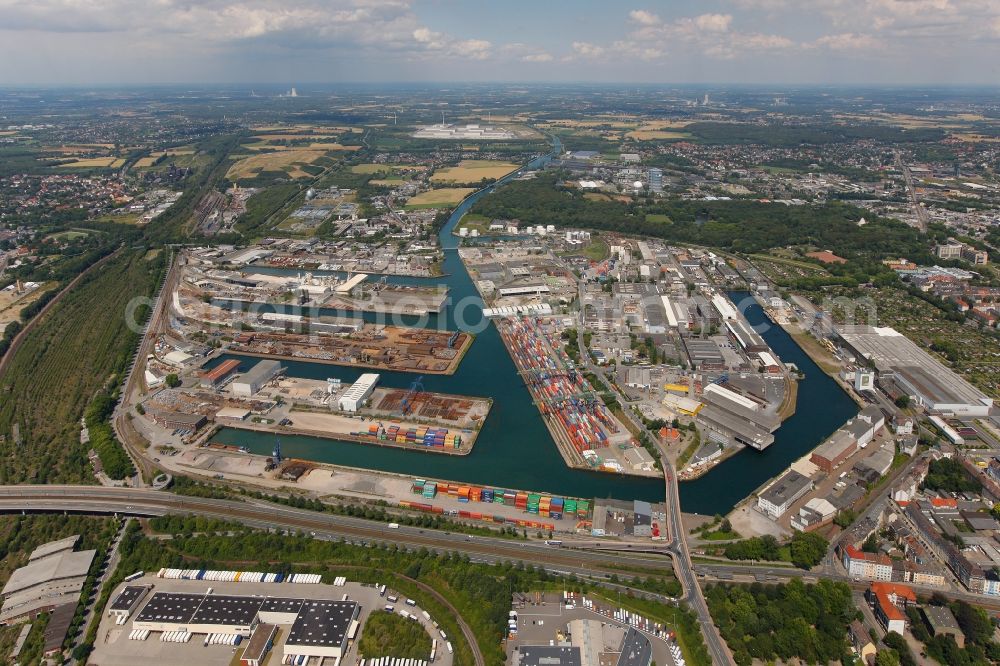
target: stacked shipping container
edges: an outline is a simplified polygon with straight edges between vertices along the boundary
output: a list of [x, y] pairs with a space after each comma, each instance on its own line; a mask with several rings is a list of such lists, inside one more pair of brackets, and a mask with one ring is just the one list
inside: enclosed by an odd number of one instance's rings
[[462, 438], [460, 433], [452, 433], [446, 428], [413, 427], [405, 428], [395, 424], [385, 427], [380, 424], [370, 424], [366, 430], [357, 432], [351, 432], [350, 435], [361, 439], [367, 439], [434, 448], [446, 448], [457, 449], [461, 447]]
[[[589, 518], [589, 502], [584, 500], [567, 499], [534, 493], [528, 493], [503, 489], [434, 482], [416, 478], [411, 484], [411, 491], [415, 494], [427, 499], [433, 499], [439, 491], [463, 503], [491, 503], [514, 507], [524, 512], [557, 520], [565, 518], [585, 520]], [[487, 520], [493, 522], [510, 522], [498, 516], [489, 516], [485, 513], [466, 511], [458, 511], [459, 516]], [[401, 506], [439, 514], [446, 513], [443, 508], [421, 503], [403, 502]]]

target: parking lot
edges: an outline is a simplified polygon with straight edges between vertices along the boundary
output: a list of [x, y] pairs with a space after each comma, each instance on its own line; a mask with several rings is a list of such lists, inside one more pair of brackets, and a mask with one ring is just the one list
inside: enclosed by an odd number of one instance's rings
[[[626, 621], [616, 619], [616, 613], [620, 609], [600, 601], [575, 595], [565, 599], [561, 593], [515, 594], [513, 608], [517, 615], [517, 630], [508, 641], [508, 650], [511, 655], [521, 646], [558, 644], [562, 641], [570, 642], [567, 626], [574, 620], [594, 620], [601, 623], [601, 638], [604, 653], [617, 653], [629, 626]], [[669, 646], [675, 645], [670, 628], [647, 621], [636, 620], [632, 625], [649, 639], [652, 649], [652, 660], [658, 665], [677, 666]]]
[[[406, 597], [388, 588], [382, 597], [376, 587], [349, 582], [342, 586], [314, 584], [231, 582], [162, 579], [148, 575], [130, 582], [120, 584], [111, 594], [112, 601], [126, 585], [153, 585], [149, 595], [156, 592], [203, 594], [211, 587], [213, 594], [269, 597], [341, 600], [344, 596], [360, 605], [359, 623], [361, 627], [356, 640], [350, 641], [342, 663], [353, 664], [359, 660], [357, 646], [368, 618], [374, 612], [384, 612], [385, 605], [392, 605], [395, 613], [404, 609], [425, 628], [430, 636], [439, 642], [434, 666], [452, 666], [453, 655], [447, 651], [438, 629], [422, 615], [422, 608], [405, 604]], [[116, 625], [113, 618], [106, 613], [102, 618], [90, 663], [106, 666], [132, 666], [143, 663], [154, 663], [158, 666], [227, 665], [243, 652], [248, 640], [236, 647], [220, 644], [204, 645], [204, 635], [196, 635], [187, 643], [161, 642], [157, 631], [144, 640], [129, 640], [135, 614], [124, 625]], [[290, 627], [281, 625], [268, 663], [279, 664]], [[388, 601], [389, 597], [398, 597], [395, 603]], [[333, 659], [326, 659], [325, 664], [333, 664]], [[313, 659], [311, 666], [319, 664]]]

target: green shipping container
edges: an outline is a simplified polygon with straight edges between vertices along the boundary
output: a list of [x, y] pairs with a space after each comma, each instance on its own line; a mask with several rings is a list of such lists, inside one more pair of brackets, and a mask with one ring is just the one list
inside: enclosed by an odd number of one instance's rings
[[564, 505], [564, 513], [575, 513], [577, 510], [577, 504], [576, 500], [572, 500], [566, 499]]

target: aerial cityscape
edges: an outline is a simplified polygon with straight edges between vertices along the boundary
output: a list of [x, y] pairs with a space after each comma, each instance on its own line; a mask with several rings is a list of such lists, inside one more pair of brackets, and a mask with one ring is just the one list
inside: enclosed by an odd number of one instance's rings
[[4, 4], [0, 100], [0, 657], [9, 664], [408, 666], [970, 665], [1000, 663], [1000, 166], [1000, 5], [960, 0], [726, 1], [627, 8], [592, 3], [476, 7], [447, 2], [164, 2], [139, 11], [128, 2]]

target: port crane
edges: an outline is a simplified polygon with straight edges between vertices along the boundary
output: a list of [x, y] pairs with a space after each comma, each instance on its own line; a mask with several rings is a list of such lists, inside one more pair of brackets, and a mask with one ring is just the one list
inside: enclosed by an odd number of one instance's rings
[[423, 376], [418, 376], [412, 383], [409, 389], [402, 399], [402, 411], [404, 415], [408, 414], [411, 408], [411, 402], [417, 395], [425, 390], [423, 384], [422, 385]]

